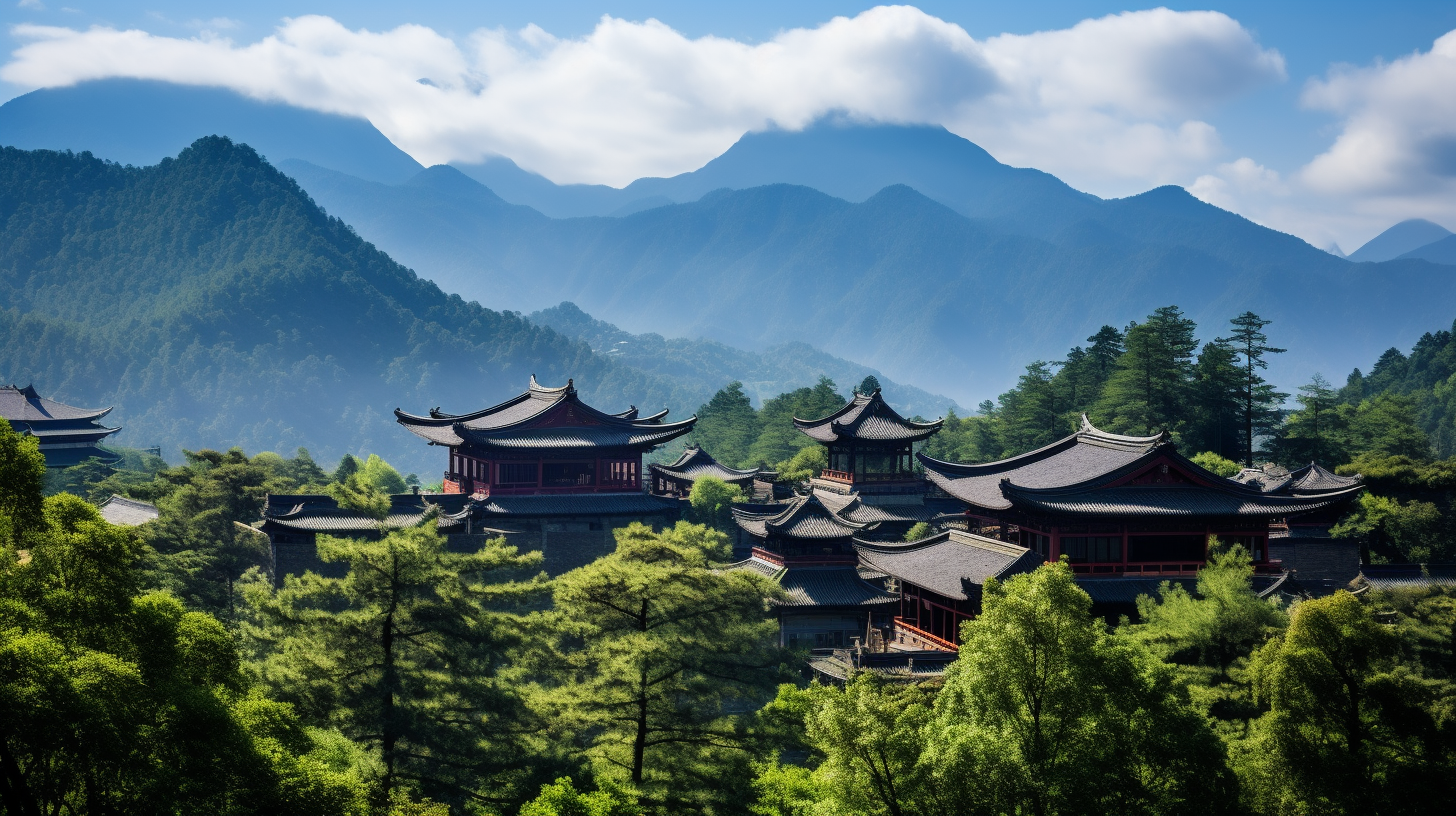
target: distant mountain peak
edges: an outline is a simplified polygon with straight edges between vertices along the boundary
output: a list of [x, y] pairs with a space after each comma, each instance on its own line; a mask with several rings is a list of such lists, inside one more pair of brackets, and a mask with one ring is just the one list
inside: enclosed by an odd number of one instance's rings
[[1401, 221], [1373, 238], [1348, 256], [1349, 260], [1357, 262], [1379, 262], [1397, 258], [1452, 235], [1451, 231], [1440, 225], [1425, 219], [1415, 218]]

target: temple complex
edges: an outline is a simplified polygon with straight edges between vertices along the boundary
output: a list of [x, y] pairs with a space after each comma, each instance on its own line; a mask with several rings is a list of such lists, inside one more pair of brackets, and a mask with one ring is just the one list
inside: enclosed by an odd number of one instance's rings
[[36, 437], [48, 468], [67, 468], [93, 458], [109, 465], [117, 463], [122, 457], [98, 446], [104, 438], [122, 429], [104, 427], [99, 421], [113, 409], [88, 409], [72, 407], [40, 396], [31, 384], [23, 388], [11, 385], [0, 387], [0, 419], [6, 420], [17, 433]]

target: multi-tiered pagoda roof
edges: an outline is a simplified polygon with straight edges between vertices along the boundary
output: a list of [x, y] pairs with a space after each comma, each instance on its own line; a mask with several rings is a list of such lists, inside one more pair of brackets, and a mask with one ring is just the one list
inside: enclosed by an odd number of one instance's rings
[[854, 441], [876, 444], [917, 442], [926, 439], [941, 428], [943, 421], [917, 422], [905, 419], [885, 402], [878, 388], [869, 394], [856, 394], [850, 402], [830, 415], [816, 420], [793, 419], [796, 428], [814, 440], [826, 444], [847, 444]]
[[111, 465], [120, 460], [120, 456], [97, 446], [104, 438], [122, 429], [102, 426], [99, 421], [109, 413], [113, 408], [95, 409], [78, 408], [41, 397], [30, 384], [23, 388], [12, 386], [0, 386], [0, 417], [7, 421], [18, 433], [36, 437], [49, 468], [71, 467], [93, 457]]
[[762, 468], [740, 469], [732, 468], [719, 463], [709, 454], [698, 446], [690, 445], [683, 452], [676, 461], [669, 464], [650, 464], [649, 469], [655, 477], [689, 485], [701, 478], [716, 478], [728, 483], [747, 488], [763, 471]]
[[735, 507], [732, 512], [736, 523], [752, 536], [766, 540], [780, 539], [797, 540], [848, 540], [871, 524], [854, 522], [842, 517], [824, 503], [817, 494], [797, 497], [783, 506], [772, 506], [769, 512], [745, 510]]
[[466, 414], [448, 414], [434, 408], [427, 416], [412, 415], [399, 410], [395, 411], [399, 423], [411, 432], [433, 444], [452, 447], [469, 447], [475, 450], [521, 451], [530, 449], [569, 452], [608, 448], [649, 449], [690, 432], [697, 417], [674, 423], [663, 422], [667, 410], [645, 417], [639, 417], [636, 407], [614, 414], [603, 412], [582, 403], [571, 379], [565, 386], [550, 388], [541, 386], [532, 375], [527, 392], [501, 404]]

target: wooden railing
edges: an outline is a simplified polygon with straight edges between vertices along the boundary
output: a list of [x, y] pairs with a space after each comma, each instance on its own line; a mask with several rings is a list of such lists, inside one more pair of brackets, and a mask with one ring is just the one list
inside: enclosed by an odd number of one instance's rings
[[821, 470], [820, 477], [824, 479], [849, 483], [853, 481], [852, 473], [830, 469], [826, 468]]
[[920, 639], [949, 651], [958, 651], [958, 646], [952, 642], [936, 636], [907, 623], [901, 617], [894, 617], [894, 623], [897, 629], [903, 629]]

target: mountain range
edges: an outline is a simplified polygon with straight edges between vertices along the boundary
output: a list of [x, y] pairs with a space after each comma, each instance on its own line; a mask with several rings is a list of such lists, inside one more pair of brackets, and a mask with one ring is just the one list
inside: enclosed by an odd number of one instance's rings
[[[1171, 302], [1198, 321], [1205, 340], [1223, 333], [1227, 320], [1247, 308], [1274, 320], [1270, 336], [1291, 352], [1277, 359], [1270, 375], [1288, 388], [1317, 369], [1333, 377], [1391, 346], [1413, 343], [1418, 325], [1442, 325], [1449, 321], [1456, 270], [1415, 258], [1353, 263], [1199, 201], [1177, 187], [1159, 188], [1127, 199], [1105, 200], [1075, 190], [1045, 172], [1002, 165], [978, 146], [936, 127], [863, 126], [831, 119], [799, 132], [752, 133], [697, 171], [666, 179], [642, 179], [621, 190], [589, 185], [556, 185], [501, 158], [475, 165], [426, 167], [403, 181], [384, 172], [386, 151], [376, 152], [367, 174], [333, 157], [362, 155], [358, 133], [316, 133], [318, 140], [353, 139], [305, 157], [267, 144], [262, 148], [320, 204], [380, 249], [446, 289], [495, 308], [533, 312], [567, 301], [628, 333], [703, 338], [763, 353], [787, 343], [805, 343], [970, 404], [1003, 391], [1032, 358], [1057, 359], [1104, 323], [1123, 325]], [[0, 107], [0, 139], [45, 129], [7, 111], [17, 100]], [[107, 157], [104, 138], [88, 149]]]
[[1456, 264], [1456, 240], [1452, 240], [1452, 233], [1443, 227], [1425, 219], [1408, 219], [1394, 225], [1373, 238], [1348, 256], [1349, 260], [1360, 262], [1378, 262], [1395, 259], [1420, 259], [1439, 263]]

